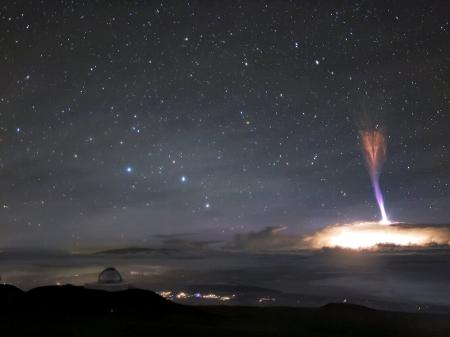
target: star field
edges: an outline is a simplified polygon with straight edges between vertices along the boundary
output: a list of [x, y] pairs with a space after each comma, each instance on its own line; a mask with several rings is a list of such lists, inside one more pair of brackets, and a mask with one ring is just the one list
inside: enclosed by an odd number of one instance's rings
[[0, 206], [0, 246], [75, 246], [122, 243], [145, 243], [157, 234], [192, 233], [215, 239], [277, 225], [286, 225], [292, 232], [307, 233], [334, 222], [378, 219], [378, 212], [358, 141], [358, 116], [364, 112], [385, 128], [388, 138], [388, 153], [380, 180], [390, 218], [409, 222], [448, 222], [450, 194], [449, 132], [450, 128], [450, 11], [447, 2], [369, 1], [335, 3], [308, 1], [297, 2], [227, 1], [122, 2], [64, 1], [4, 1], [0, 7]]

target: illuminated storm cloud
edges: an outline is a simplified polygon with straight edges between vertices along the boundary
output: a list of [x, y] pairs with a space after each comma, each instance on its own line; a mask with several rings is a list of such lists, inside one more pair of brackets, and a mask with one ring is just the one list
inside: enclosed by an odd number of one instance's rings
[[331, 225], [321, 230], [306, 238], [305, 241], [309, 247], [318, 249], [327, 247], [332, 248], [336, 247], [354, 249], [376, 249], [382, 245], [408, 246], [425, 247], [433, 244], [444, 245], [450, 245], [450, 227], [422, 226], [408, 226], [398, 223], [387, 226], [383, 225], [378, 222], [359, 222], [359, 223]]

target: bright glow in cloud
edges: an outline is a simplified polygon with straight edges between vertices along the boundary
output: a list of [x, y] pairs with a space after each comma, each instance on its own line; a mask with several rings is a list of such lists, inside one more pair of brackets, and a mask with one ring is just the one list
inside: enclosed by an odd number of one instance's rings
[[450, 245], [450, 227], [425, 226], [421, 227], [398, 224], [392, 224], [388, 226], [375, 222], [361, 222], [359, 223], [331, 225], [321, 230], [306, 238], [305, 242], [312, 248], [339, 247], [353, 249], [375, 249], [381, 245], [414, 246], [427, 246], [433, 244]]

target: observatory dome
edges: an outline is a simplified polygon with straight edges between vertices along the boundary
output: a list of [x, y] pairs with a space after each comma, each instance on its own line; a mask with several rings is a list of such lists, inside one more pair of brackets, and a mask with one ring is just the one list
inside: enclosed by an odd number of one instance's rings
[[98, 283], [103, 284], [122, 283], [122, 278], [119, 272], [115, 268], [111, 267], [109, 267], [102, 271], [99, 275], [98, 279]]
[[85, 284], [85, 288], [92, 289], [110, 291], [119, 291], [134, 288], [131, 284], [124, 280], [121, 275], [116, 268], [110, 267], [105, 269], [99, 274], [97, 282], [89, 283]]

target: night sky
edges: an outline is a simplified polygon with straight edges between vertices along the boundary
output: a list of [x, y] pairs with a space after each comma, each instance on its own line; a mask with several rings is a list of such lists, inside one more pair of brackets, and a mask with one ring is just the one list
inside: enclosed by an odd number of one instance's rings
[[290, 233], [306, 234], [332, 223], [380, 219], [358, 138], [359, 116], [366, 115], [384, 128], [388, 139], [387, 156], [380, 179], [390, 219], [415, 223], [448, 223], [450, 218], [450, 111], [450, 7], [447, 1], [167, 1], [2, 1], [0, 8], [0, 247], [72, 247], [139, 244], [144, 245], [159, 235], [189, 234], [209, 240], [219, 240], [272, 226], [287, 226]]

